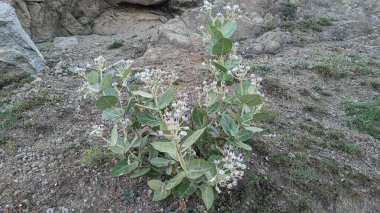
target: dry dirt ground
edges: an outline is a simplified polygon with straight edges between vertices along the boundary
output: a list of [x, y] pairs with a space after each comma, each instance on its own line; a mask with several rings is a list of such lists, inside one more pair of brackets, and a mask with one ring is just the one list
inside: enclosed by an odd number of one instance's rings
[[[270, 118], [256, 124], [265, 129], [264, 133], [255, 136], [250, 143], [254, 150], [250, 155], [250, 169], [239, 189], [230, 194], [222, 194], [211, 212], [378, 212], [380, 208], [380, 58], [379, 29], [362, 26], [353, 12], [334, 14], [334, 7], [323, 6], [307, 2], [294, 7], [310, 11], [316, 7], [320, 9], [309, 17], [294, 17], [276, 26], [263, 27], [252, 36], [240, 40], [240, 52], [245, 58], [244, 62], [251, 65], [253, 71], [264, 78], [264, 90], [268, 102], [273, 105]], [[160, 202], [151, 202], [151, 192], [146, 185], [147, 178], [131, 179], [127, 177], [114, 178], [107, 175], [118, 158], [101, 148], [103, 143], [88, 137], [92, 125], [102, 123], [101, 119], [91, 100], [82, 98], [81, 88], [83, 81], [72, 71], [74, 66], [84, 66], [100, 54], [112, 63], [122, 59], [135, 59], [135, 72], [147, 67], [156, 67], [179, 73], [178, 89], [189, 92], [210, 76], [200, 63], [208, 58], [202, 46], [184, 47], [159, 41], [158, 27], [162, 24], [155, 21], [151, 27], [138, 34], [123, 31], [116, 35], [100, 35], [78, 36], [79, 44], [65, 50], [55, 49], [51, 42], [37, 44], [47, 60], [47, 69], [36, 78], [29, 78], [0, 90], [0, 212], [177, 212], [181, 203], [173, 198]], [[280, 49], [271, 54], [255, 52], [256, 39], [267, 31], [286, 33], [289, 37]], [[359, 125], [351, 120], [360, 118], [358, 113], [350, 116], [348, 109], [352, 102], [370, 103], [370, 114]], [[186, 202], [188, 212], [204, 212], [204, 207], [198, 197], [191, 197]], [[109, 44], [122, 39], [125, 45], [115, 49], [108, 49]], [[54, 68], [59, 61], [63, 61], [63, 72], [58, 74]], [[357, 10], [365, 11], [358, 1]], [[346, 6], [346, 0], [339, 3]]]

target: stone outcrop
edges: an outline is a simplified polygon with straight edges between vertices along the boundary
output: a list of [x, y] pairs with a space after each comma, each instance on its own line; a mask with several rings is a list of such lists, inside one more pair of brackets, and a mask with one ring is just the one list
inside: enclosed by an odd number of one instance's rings
[[[95, 19], [103, 13], [109, 8], [125, 3], [144, 5], [153, 5], [162, 3], [168, 0], [59, 0], [8, 0], [16, 10], [18, 16], [24, 29], [31, 37], [34, 41], [39, 42], [50, 40], [57, 36], [86, 35], [94, 33], [93, 27]], [[180, 5], [185, 4], [182, 0]], [[172, 1], [176, 2], [181, 0], [173, 0]]]
[[14, 9], [8, 4], [4, 2], [0, 2], [0, 77], [0, 88], [9, 83], [15, 80], [19, 80], [31, 74], [34, 74], [40, 71], [44, 68], [44, 58], [28, 35], [23, 29], [18, 19]]

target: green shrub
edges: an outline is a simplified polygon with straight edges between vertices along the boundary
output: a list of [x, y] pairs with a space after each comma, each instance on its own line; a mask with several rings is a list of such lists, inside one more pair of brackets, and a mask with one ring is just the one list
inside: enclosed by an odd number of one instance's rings
[[124, 46], [124, 40], [115, 40], [114, 42], [107, 46], [107, 49], [111, 50], [113, 49], [117, 49], [123, 46]]
[[[261, 111], [267, 108], [263, 101], [263, 95], [260, 91], [261, 78], [254, 75], [248, 75], [250, 67], [241, 64], [243, 58], [235, 53], [237, 48], [230, 38], [236, 29], [237, 25], [235, 18], [240, 10], [238, 5], [224, 7], [227, 13], [223, 15], [212, 16], [212, 5], [206, 1], [204, 8], [211, 18], [211, 22], [206, 28], [204, 41], [208, 48], [210, 56], [209, 61], [203, 64], [215, 78], [204, 82], [203, 87], [196, 90], [198, 99], [191, 104], [188, 94], [176, 93], [174, 82], [180, 77], [174, 72], [170, 72], [159, 69], [150, 69], [134, 74], [131, 68], [133, 61], [121, 61], [115, 64], [112, 68], [116, 73], [107, 70], [106, 61], [101, 55], [94, 60], [95, 65], [90, 73], [81, 72], [80, 75], [86, 79], [88, 92], [95, 99], [97, 108], [102, 111], [102, 119], [115, 124], [109, 137], [102, 136], [104, 129], [102, 125], [95, 125], [91, 135], [97, 136], [106, 142], [106, 147], [113, 152], [125, 157], [111, 169], [110, 175], [115, 177], [128, 174], [132, 177], [149, 176], [148, 186], [154, 191], [153, 196], [154, 201], [162, 200], [171, 195], [181, 199], [196, 194], [202, 199], [207, 209], [211, 208], [218, 193], [235, 188], [244, 175], [244, 171], [247, 167], [242, 153], [253, 149], [245, 142], [251, 139], [253, 134], [263, 131], [262, 129], [252, 126], [253, 121], [259, 120], [267, 115]], [[130, 79], [137, 79], [143, 84], [137, 85]]]

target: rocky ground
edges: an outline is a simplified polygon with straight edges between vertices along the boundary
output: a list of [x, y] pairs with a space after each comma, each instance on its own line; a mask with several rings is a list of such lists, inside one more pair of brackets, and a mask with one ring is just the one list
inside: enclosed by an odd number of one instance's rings
[[[221, 195], [212, 212], [377, 212], [380, 207], [380, 40], [379, 34], [380, 18], [380, 4], [374, 0], [344, 0], [328, 1], [320, 0], [280, 1], [240, 0], [245, 10], [235, 39], [240, 43], [240, 52], [254, 72], [263, 77], [267, 100], [273, 107], [270, 118], [257, 124], [267, 131], [255, 136], [249, 144], [255, 148], [251, 155], [250, 169], [239, 189], [230, 194]], [[151, 66], [179, 73], [181, 80], [177, 83], [180, 90], [189, 91], [211, 76], [200, 64], [207, 58], [198, 27], [207, 17], [196, 8], [188, 10], [178, 17], [160, 9], [126, 6], [109, 9], [95, 20], [93, 27], [96, 34], [77, 36], [62, 43], [45, 42], [36, 44], [47, 61], [47, 68], [35, 78], [28, 78], [20, 82], [9, 85], [0, 90], [0, 212], [179, 212], [180, 202], [172, 198], [162, 202], [151, 202], [151, 190], [146, 185], [146, 178], [131, 179], [127, 177], [113, 178], [107, 175], [118, 158], [101, 148], [102, 142], [91, 139], [88, 135], [93, 124], [102, 122], [92, 100], [82, 98], [81, 89], [83, 82], [77, 75], [74, 68], [84, 66], [101, 54], [111, 63], [124, 59], [135, 59], [135, 71]], [[188, 212], [204, 212], [202, 201], [192, 196], [186, 203]]]

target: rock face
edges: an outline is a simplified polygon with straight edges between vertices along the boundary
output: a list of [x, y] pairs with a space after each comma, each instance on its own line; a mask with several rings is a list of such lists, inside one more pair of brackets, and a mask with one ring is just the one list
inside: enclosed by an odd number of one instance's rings
[[146, 5], [153, 5], [161, 3], [167, 1], [165, 0], [115, 0], [117, 3], [124, 2], [135, 4]]
[[154, 5], [167, 1], [165, 0], [9, 0], [16, 10], [18, 16], [24, 28], [34, 41], [39, 42], [50, 40], [57, 36], [86, 35], [93, 33], [93, 25], [95, 19], [109, 8], [123, 3], [127, 3], [145, 5]]
[[10, 5], [0, 1], [0, 42], [1, 40], [0, 49], [0, 88], [14, 80], [18, 80], [30, 74], [33, 74], [40, 71], [44, 68], [44, 58], [28, 35], [23, 29], [18, 19], [14, 9]]

